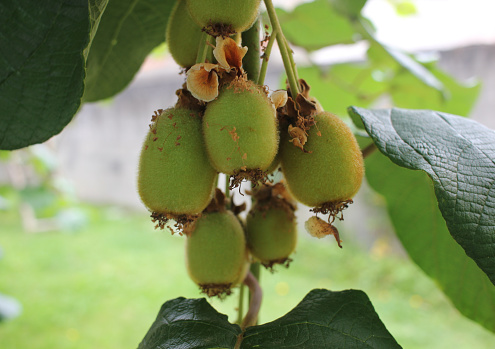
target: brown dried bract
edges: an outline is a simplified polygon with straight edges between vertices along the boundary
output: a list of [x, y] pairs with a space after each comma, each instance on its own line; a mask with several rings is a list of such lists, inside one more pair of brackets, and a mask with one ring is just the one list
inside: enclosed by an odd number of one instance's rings
[[240, 191], [240, 186], [243, 181], [251, 181], [253, 186], [257, 186], [261, 183], [267, 182], [268, 178], [268, 173], [259, 169], [248, 169], [244, 167], [239, 170], [235, 171], [233, 175], [230, 176], [230, 180], [229, 189], [231, 190], [239, 187]]
[[206, 107], [206, 104], [202, 101], [199, 100], [192, 95], [190, 91], [187, 90], [187, 85], [188, 84], [184, 83], [181, 89], [176, 90], [176, 95], [178, 96], [178, 100], [175, 107], [183, 108], [200, 112], [201, 116], [203, 114]]
[[224, 38], [220, 37], [216, 37], [216, 45], [213, 51], [214, 56], [218, 62], [219, 66], [223, 69], [228, 73], [233, 69], [242, 74], [243, 73], [242, 66], [242, 60], [246, 53], [249, 48], [239, 46], [234, 40], [228, 37]]
[[203, 211], [202, 213], [223, 212], [226, 210], [226, 204], [225, 195], [219, 188], [215, 188], [215, 193], [212, 199], [208, 205]]
[[339, 234], [338, 229], [331, 224], [326, 222], [319, 218], [314, 216], [308, 219], [305, 223], [305, 227], [309, 234], [320, 239], [325, 237], [329, 235], [333, 235], [337, 242], [339, 247], [342, 248], [341, 242]]
[[295, 211], [297, 208], [296, 202], [285, 187], [283, 183], [280, 182], [273, 185], [269, 183], [265, 183], [257, 188], [254, 188], [251, 193], [250, 193], [255, 201], [255, 204], [253, 208], [250, 212], [250, 214], [254, 214], [254, 212], [265, 212], [273, 208], [278, 208], [284, 210], [287, 215], [287, 219], [291, 220], [295, 219]]
[[166, 227], [171, 231], [172, 235], [177, 232], [181, 236], [184, 234], [188, 235], [188, 233], [194, 225], [196, 221], [200, 216], [200, 214], [194, 215], [181, 214], [179, 215], [169, 213], [165, 213], [151, 212], [152, 223], [156, 223], [155, 230], [159, 228], [163, 230], [168, 222], [168, 221], [173, 220], [175, 221], [174, 227], [177, 228], [175, 232], [170, 226]]
[[269, 261], [270, 262], [262, 262], [261, 264], [272, 273], [274, 272], [273, 266], [279, 264], [284, 266], [287, 268], [289, 267], [290, 263], [290, 262], [294, 261], [290, 258], [286, 257], [287, 258], [283, 258]]
[[201, 291], [209, 297], [213, 297], [216, 296], [222, 299], [231, 294], [232, 290], [231, 292], [232, 283], [228, 283], [230, 284], [199, 284]]
[[310, 211], [316, 213], [316, 214], [320, 213], [324, 215], [329, 214], [328, 222], [331, 224], [335, 221], [335, 218], [338, 218], [339, 220], [343, 220], [343, 215], [342, 211], [348, 207], [348, 205], [353, 203], [352, 198], [347, 200], [338, 201], [332, 202], [327, 202], [317, 207], [312, 208]]
[[230, 36], [236, 33], [237, 32], [233, 29], [232, 25], [228, 25], [219, 23], [214, 23], [210, 22], [203, 30], [204, 31], [208, 34], [215, 37], [223, 37], [225, 38]]
[[199, 100], [206, 102], [209, 102], [215, 99], [218, 95], [219, 80], [218, 75], [219, 65], [208, 63], [200, 63], [192, 66], [187, 72], [187, 79], [186, 77], [187, 88], [192, 95]]

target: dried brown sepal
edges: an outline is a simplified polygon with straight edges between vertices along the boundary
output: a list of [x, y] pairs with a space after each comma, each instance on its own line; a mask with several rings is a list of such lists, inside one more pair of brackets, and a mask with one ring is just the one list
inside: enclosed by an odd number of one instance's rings
[[231, 196], [230, 201], [230, 210], [237, 216], [241, 213], [246, 210], [247, 206], [245, 202], [241, 203], [240, 205], [236, 205], [233, 200], [233, 196]]
[[242, 60], [246, 53], [249, 48], [239, 46], [232, 38], [228, 37], [225, 38], [221, 37], [216, 37], [216, 45], [213, 51], [214, 56], [218, 62], [220, 68], [224, 69], [227, 73], [234, 69], [242, 75], [243, 72], [242, 67]]
[[317, 214], [319, 213], [324, 215], [329, 214], [328, 221], [330, 224], [334, 222], [336, 218], [343, 221], [343, 210], [347, 208], [350, 204], [354, 203], [352, 199], [347, 200], [331, 202], [327, 202], [317, 207], [310, 209], [310, 211]]
[[270, 98], [276, 109], [280, 108], [286, 105], [288, 98], [288, 94], [286, 90], [275, 90], [270, 96]]
[[281, 209], [286, 212], [288, 221], [295, 219], [295, 212], [297, 208], [297, 203], [282, 183], [279, 182], [273, 185], [269, 183], [264, 183], [257, 188], [253, 188], [251, 194], [256, 203], [250, 213], [251, 214], [258, 212], [264, 213], [271, 209], [276, 208]]
[[288, 268], [290, 264], [293, 260], [292, 259], [287, 257], [288, 258], [285, 258], [274, 260], [267, 262], [262, 262], [261, 264], [267, 269], [271, 272], [273, 273], [274, 271], [273, 267], [278, 264], [282, 265], [287, 268]]
[[215, 188], [215, 193], [212, 199], [208, 205], [203, 211], [202, 213], [223, 212], [226, 210], [226, 204], [225, 195], [219, 188]]
[[230, 284], [199, 284], [202, 293], [206, 294], [208, 297], [212, 297], [216, 296], [222, 299], [231, 294], [232, 293], [231, 286], [232, 288], [232, 283], [228, 283]]
[[175, 232], [170, 226], [166, 227], [171, 231], [172, 235], [177, 232], [181, 236], [184, 234], [188, 235], [188, 233], [193, 226], [196, 221], [200, 216], [200, 214], [194, 215], [181, 214], [179, 215], [169, 213], [165, 213], [151, 212], [151, 221], [156, 224], [154, 229], [159, 229], [163, 230], [171, 219], [175, 221], [174, 227], [176, 228]]
[[205, 102], [209, 102], [213, 100], [218, 96], [219, 80], [218, 74], [219, 66], [215, 64], [207, 63], [200, 63], [194, 65], [188, 70], [186, 76], [187, 90], [197, 99]]
[[339, 247], [342, 248], [340, 237], [339, 233], [337, 228], [321, 219], [315, 216], [308, 219], [305, 223], [305, 227], [308, 233], [313, 236], [320, 239], [325, 237], [329, 235], [333, 235], [337, 242]]
[[268, 173], [260, 169], [250, 169], [242, 168], [234, 172], [230, 177], [229, 189], [232, 190], [240, 186], [244, 181], [250, 181], [255, 187], [259, 185], [259, 183], [263, 183], [268, 181]]
[[225, 38], [230, 36], [234, 34], [236, 34], [236, 32], [230, 24], [228, 25], [220, 23], [214, 23], [210, 22], [207, 26], [202, 29], [204, 31], [208, 34], [214, 37], [221, 37]]
[[203, 114], [206, 106], [204, 102], [199, 100], [192, 95], [190, 91], [187, 90], [187, 85], [188, 84], [184, 83], [181, 89], [176, 90], [176, 94], [178, 98], [175, 108], [183, 108], [200, 112], [201, 116]]

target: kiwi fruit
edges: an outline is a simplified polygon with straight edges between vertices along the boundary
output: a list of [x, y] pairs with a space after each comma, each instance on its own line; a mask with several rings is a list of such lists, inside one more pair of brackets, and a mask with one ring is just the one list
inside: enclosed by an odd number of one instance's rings
[[260, 0], [244, 0], [240, 1], [224, 0], [186, 0], [191, 17], [195, 20], [198, 25], [205, 28], [209, 27], [221, 32], [227, 33], [242, 32], [250, 28], [255, 21], [258, 15], [260, 6]]
[[294, 214], [279, 207], [274, 207], [267, 210], [260, 210], [255, 206], [248, 215], [246, 221], [246, 236], [248, 247], [253, 257], [258, 260], [265, 266], [270, 268], [275, 264], [282, 264], [288, 262], [289, 257], [296, 247], [297, 237], [297, 232], [295, 218]]
[[218, 212], [205, 213], [195, 222], [194, 227], [188, 234], [186, 245], [186, 262], [189, 275], [194, 282], [199, 285], [203, 292], [209, 296], [217, 296], [230, 293], [231, 288], [243, 280], [247, 272], [248, 254], [244, 232], [241, 224], [233, 213], [227, 210]]
[[153, 116], [149, 131], [143, 145], [139, 162], [138, 177], [138, 192], [142, 201], [149, 210], [159, 215], [190, 215], [199, 214], [210, 202], [216, 183], [217, 173], [210, 165], [203, 142], [201, 117], [198, 112], [180, 107], [176, 107], [165, 110], [160, 110]]
[[231, 175], [238, 173], [239, 171], [256, 170], [266, 171], [275, 158], [278, 148], [279, 135], [277, 129], [277, 122], [274, 107], [263, 88], [246, 79], [236, 79], [221, 88], [218, 98], [207, 104], [203, 119], [203, 130], [207, 152], [213, 167], [218, 171]]
[[[173, 8], [168, 21], [166, 32], [166, 41], [171, 54], [176, 63], [185, 68], [189, 68], [195, 64], [200, 41], [202, 37], [202, 29], [191, 17], [186, 5], [186, 0], [179, 0]], [[210, 53], [209, 61], [212, 62], [212, 56]]]
[[314, 116], [315, 123], [308, 132], [307, 141], [304, 146], [305, 152], [298, 148], [291, 143], [287, 132], [283, 132], [280, 149], [282, 170], [289, 190], [296, 200], [310, 207], [337, 206], [349, 200], [356, 194], [360, 187], [364, 172], [364, 164], [362, 154], [355, 138], [349, 127], [338, 117], [332, 113], [323, 111]]

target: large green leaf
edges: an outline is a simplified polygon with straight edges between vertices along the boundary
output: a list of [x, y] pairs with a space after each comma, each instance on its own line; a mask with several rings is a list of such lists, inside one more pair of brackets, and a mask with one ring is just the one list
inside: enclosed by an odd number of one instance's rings
[[375, 152], [366, 158], [366, 177], [367, 181], [373, 189], [384, 196], [387, 205], [387, 209], [396, 233], [412, 260], [428, 275], [435, 280], [440, 288], [450, 299], [456, 308], [465, 316], [479, 323], [488, 329], [495, 332], [495, 289], [486, 275], [478, 267], [475, 263], [451, 237], [437, 204], [432, 183], [426, 174], [420, 171], [413, 171], [396, 165], [380, 152]]
[[166, 302], [162, 307], [155, 321], [140, 344], [139, 349], [175, 348], [179, 349], [202, 348], [296, 348], [300, 349], [323, 348], [376, 348], [384, 349], [400, 347], [380, 320], [366, 294], [362, 291], [350, 290], [335, 292], [319, 289], [310, 292], [296, 307], [283, 317], [267, 324], [249, 327], [242, 333], [240, 327], [229, 323], [226, 316], [216, 312], [205, 299], [191, 299], [179, 298]]
[[220, 314], [213, 309], [205, 299], [186, 299], [181, 297], [169, 301], [163, 304], [156, 319], [140, 344], [138, 349], [155, 349], [168, 348], [181, 349], [204, 348], [234, 348], [238, 337], [241, 333], [240, 327], [229, 323], [226, 315]]
[[399, 345], [387, 330], [376, 313], [369, 299], [364, 292], [356, 290], [349, 290], [337, 292], [332, 292], [327, 290], [319, 289], [310, 292], [296, 307], [283, 317], [267, 324], [248, 328], [244, 333], [241, 348], [294, 348], [303, 349], [340, 348], [378, 348], [382, 349], [393, 348], [400, 348]]
[[86, 88], [84, 96], [84, 102], [91, 102], [110, 97], [123, 90], [132, 80], [150, 51], [165, 40], [165, 34], [168, 18], [175, 1], [151, 0], [114, 0], [109, 2], [100, 21], [97, 33], [92, 43], [87, 62], [87, 69]]
[[474, 121], [453, 115], [427, 110], [390, 109], [370, 110], [352, 107], [349, 112], [360, 116], [367, 131], [380, 151], [386, 155], [395, 163], [406, 168], [425, 171], [433, 181], [439, 208], [451, 234], [467, 253], [488, 276], [493, 284], [495, 281], [495, 132]]
[[358, 18], [362, 9], [366, 3], [367, 0], [351, 0], [353, 1], [345, 0], [330, 0], [330, 2], [335, 9], [341, 14], [351, 18], [352, 19]]
[[287, 12], [277, 8], [277, 13], [284, 33], [287, 39], [293, 44], [304, 48], [309, 51], [319, 49], [331, 45], [354, 42], [353, 37], [354, 31], [348, 19], [338, 14], [327, 0], [317, 0], [310, 3], [305, 3], [298, 6], [291, 12]]
[[90, 35], [90, 43], [84, 52], [85, 58], [88, 56], [91, 44], [98, 29], [99, 25], [102, 15], [105, 10], [109, 0], [89, 0], [90, 27], [91, 28]]
[[78, 109], [84, 88], [84, 60], [83, 51], [89, 42], [90, 26], [88, 0], [28, 0], [20, 2], [15, 0], [0, 1], [0, 149], [16, 149], [45, 141], [62, 130], [70, 121]]

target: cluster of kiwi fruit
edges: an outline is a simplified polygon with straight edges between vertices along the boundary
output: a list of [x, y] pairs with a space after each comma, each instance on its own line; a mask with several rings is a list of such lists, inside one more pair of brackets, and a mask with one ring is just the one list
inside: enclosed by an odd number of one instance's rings
[[[251, 263], [258, 262], [271, 269], [277, 264], [287, 265], [296, 246], [297, 235], [295, 210], [297, 201], [312, 207], [315, 213], [329, 214], [334, 218], [349, 203], [359, 188], [363, 175], [363, 159], [356, 141], [348, 126], [336, 116], [323, 110], [317, 101], [309, 95], [309, 85], [300, 80], [301, 93], [293, 96], [289, 88], [283, 103], [275, 102], [268, 95], [268, 88], [247, 79], [247, 72], [239, 65], [226, 70], [218, 69], [216, 57], [209, 52], [204, 61], [197, 62], [198, 50], [204, 46], [205, 33], [216, 38], [233, 38], [239, 44], [240, 33], [249, 29], [260, 15], [260, 0], [247, 0], [234, 2], [227, 0], [178, 0], [169, 19], [166, 37], [170, 52], [175, 61], [187, 71], [196, 69], [199, 63], [202, 69], [208, 64], [209, 69], [203, 71], [207, 86], [214, 77], [217, 81], [218, 95], [212, 100], [203, 100], [184, 84], [177, 92], [178, 100], [175, 106], [154, 112], [141, 152], [138, 175], [138, 191], [142, 201], [151, 213], [152, 220], [162, 229], [166, 226], [174, 232], [186, 235], [186, 261], [190, 277], [209, 296], [229, 294], [232, 287], [242, 282], [246, 276]], [[239, 215], [246, 207], [234, 205], [218, 187], [218, 173], [224, 173], [230, 180], [228, 192], [247, 180], [251, 181], [251, 208], [245, 219]], [[267, 180], [269, 173], [282, 170], [284, 182], [274, 183]], [[333, 226], [326, 234], [335, 234]], [[174, 228], [169, 225], [169, 220], [176, 222]], [[328, 219], [329, 227], [333, 218]]]

